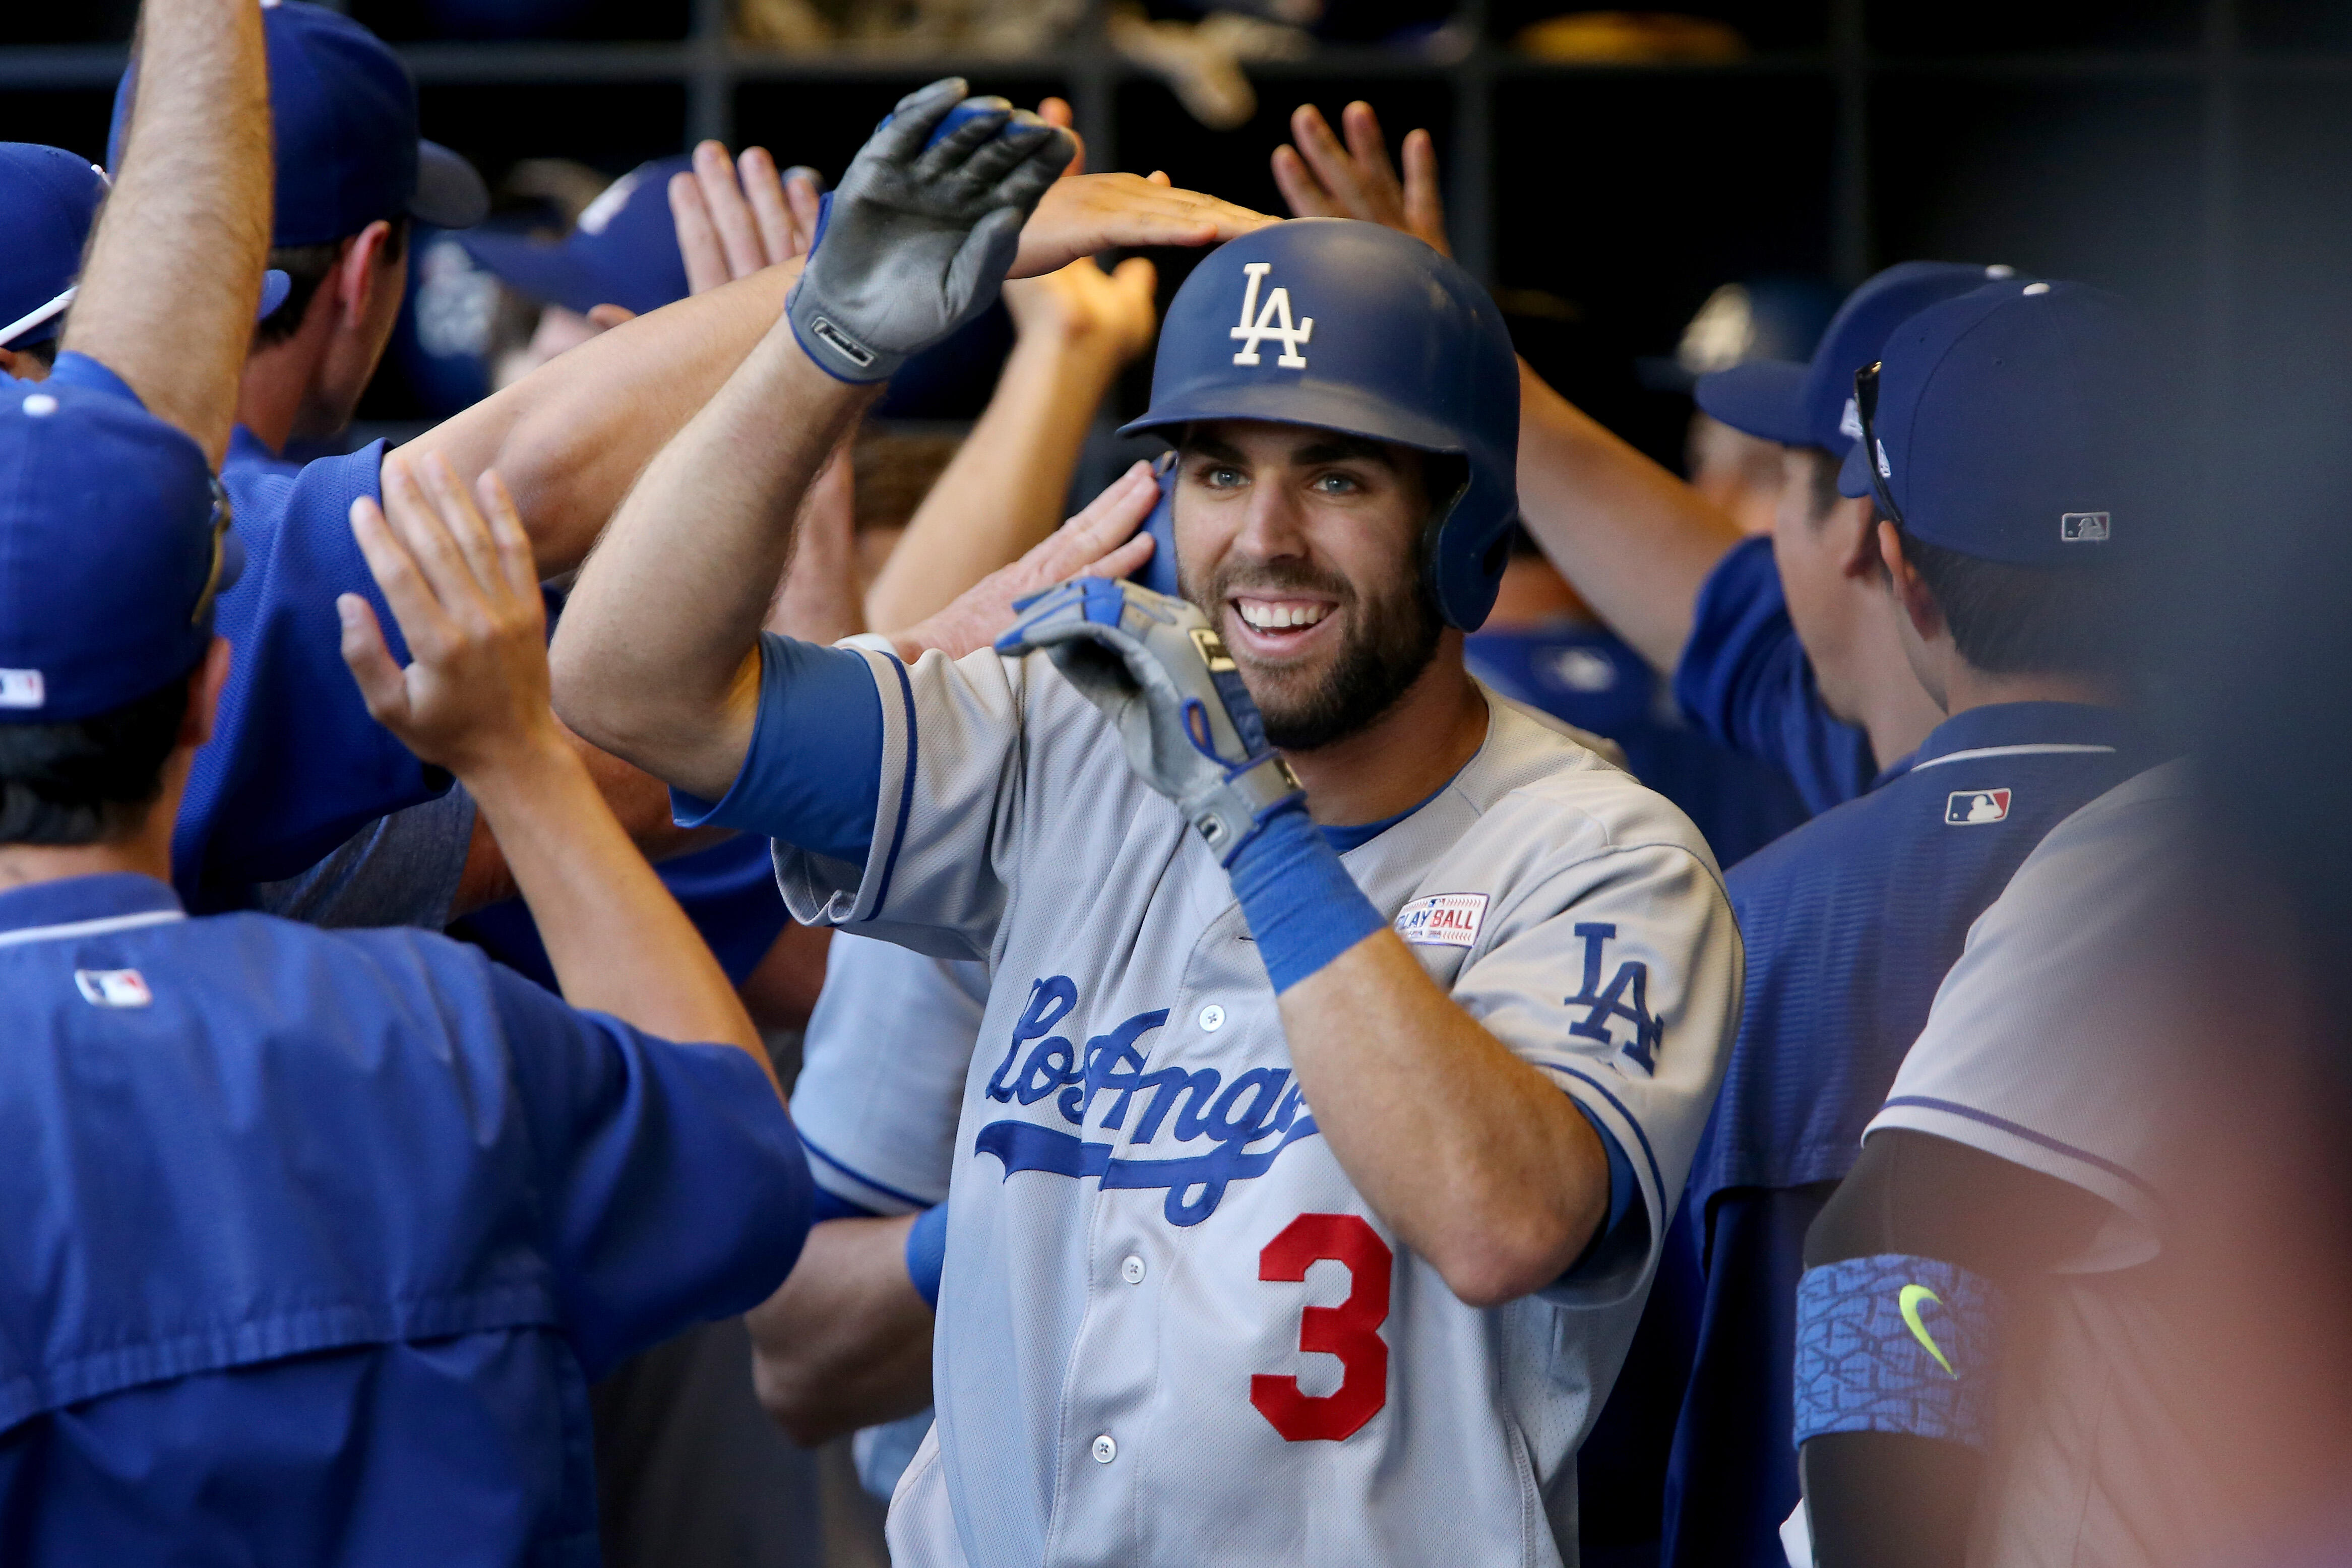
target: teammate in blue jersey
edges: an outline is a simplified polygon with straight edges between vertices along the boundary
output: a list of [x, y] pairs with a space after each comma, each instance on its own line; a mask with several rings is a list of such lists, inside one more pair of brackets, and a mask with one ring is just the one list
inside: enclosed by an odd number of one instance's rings
[[1878, 364], [1853, 378], [1861, 437], [1839, 477], [1843, 495], [1873, 500], [1883, 585], [1919, 681], [1948, 715], [1892, 777], [1755, 855], [1727, 878], [1750, 953], [1740, 1033], [1687, 1198], [1705, 1256], [1705, 1315], [1668, 1483], [1667, 1563], [1771, 1566], [1781, 1559], [1777, 1528], [1797, 1503], [1790, 1385], [1798, 1279], [1806, 1228], [1845, 1172], [1968, 930], [2053, 823], [2161, 758], [2119, 700], [2125, 630], [2117, 622], [2126, 570], [2158, 545], [2164, 500], [2130, 421], [2147, 411], [2147, 354], [2122, 304], [2087, 286], [2009, 279], [1931, 307], [1892, 330]]
[[[404, 295], [412, 222], [461, 229], [486, 216], [489, 199], [478, 174], [457, 153], [418, 136], [417, 90], [399, 58], [361, 24], [307, 0], [281, 0], [264, 8], [276, 160], [271, 265], [289, 275], [291, 291], [261, 322], [239, 388], [232, 468], [294, 476], [301, 465], [287, 456], [289, 444], [330, 442], [342, 432], [382, 356]], [[116, 162], [139, 78], [135, 62], [118, 85], [108, 162]]]
[[393, 521], [362, 504], [353, 522], [419, 656], [394, 665], [355, 599], [345, 605], [354, 669], [383, 722], [468, 781], [541, 914], [574, 1010], [446, 939], [412, 931], [337, 936], [255, 915], [188, 919], [166, 882], [173, 812], [231, 660], [209, 617], [228, 570], [216, 488], [195, 444], [119, 395], [60, 385], [0, 405], [0, 653], [22, 701], [0, 716], [0, 1116], [16, 1155], [0, 1239], [0, 1557], [28, 1565], [206, 1556], [260, 1563], [514, 1563], [558, 1552], [593, 1557], [596, 1526], [584, 1383], [637, 1347], [760, 1301], [789, 1270], [807, 1224], [806, 1170], [757, 1037], [730, 987], [610, 816], [551, 716], [529, 543], [491, 481], [487, 525], [447, 471], [392, 474]]
[[[552, 733], [528, 548], [505, 507], [489, 533], [442, 473], [440, 523], [408, 487], [391, 529], [363, 507], [369, 546], [427, 660], [401, 671], [353, 599], [340, 608], [377, 712], [491, 800], [581, 997], [620, 1016], [579, 1015], [436, 938], [344, 941], [255, 917], [188, 921], [166, 884], [174, 812], [233, 658], [211, 622], [245, 556], [209, 466], [225, 450], [267, 242], [268, 144], [259, 14], [243, 0], [149, 0], [140, 32], [156, 59], [50, 383], [0, 396], [0, 961], [8, 1054], [0, 1095], [21, 1189], [9, 1194], [0, 1446], [0, 1557], [33, 1564], [205, 1555], [262, 1563], [482, 1561], [593, 1548], [582, 1371], [698, 1314], [733, 1310], [788, 1267], [804, 1218], [805, 1176], [740, 1009], [627, 847]], [[195, 222], [213, 243], [173, 270], [155, 267]], [[622, 1020], [724, 1044], [671, 1047]]]
[[[82, 258], [98, 214], [110, 189], [105, 173], [75, 152], [37, 143], [0, 142], [0, 227], [9, 235], [9, 245], [0, 257], [0, 378], [26, 382], [47, 380], [56, 366], [66, 318], [76, 298]], [[285, 300], [291, 286], [285, 274], [275, 270], [266, 273], [258, 310], [264, 319]], [[68, 379], [89, 370], [86, 364], [78, 371], [68, 365]]]

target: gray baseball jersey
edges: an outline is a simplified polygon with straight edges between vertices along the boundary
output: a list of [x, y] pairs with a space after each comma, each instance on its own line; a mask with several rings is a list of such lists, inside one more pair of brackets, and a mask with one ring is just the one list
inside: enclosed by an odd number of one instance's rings
[[2230, 1469], [2200, 1420], [2201, 1334], [2169, 1312], [2161, 1268], [2143, 1267], [2165, 1249], [2168, 1190], [2212, 1178], [2194, 1053], [2203, 1042], [2179, 987], [2179, 967], [2157, 936], [2200, 895], [2184, 848], [2193, 831], [2185, 764], [2151, 768], [2099, 797], [2053, 828], [1977, 922], [1868, 1133], [1900, 1127], [1958, 1142], [2092, 1192], [2111, 1205], [2110, 1219], [2077, 1257], [2063, 1260], [2034, 1324], [2013, 1323], [2000, 1388], [1998, 1437], [1970, 1544], [1969, 1562], [2042, 1568], [2142, 1568], [2227, 1556], [2226, 1508], [2210, 1483]]
[[1334, 1160], [1293, 1077], [1276, 1002], [1223, 870], [1176, 811], [1129, 772], [1114, 729], [1038, 655], [1010, 661], [985, 651], [955, 664], [933, 653], [910, 668], [869, 653], [886, 723], [873, 844], [863, 867], [779, 846], [779, 877], [796, 916], [841, 924], [941, 956], [988, 960], [995, 980], [964, 1084], [936, 1352], [940, 1419], [892, 1503], [893, 1558], [898, 1564], [1573, 1562], [1575, 1451], [1624, 1354], [1737, 1021], [1741, 950], [1716, 867], [1700, 836], [1672, 806], [1570, 739], [1493, 699], [1484, 747], [1443, 790], [1343, 860], [1455, 1002], [1572, 1096], [1627, 1154], [1641, 1193], [1630, 1220], [1553, 1288], [1497, 1309], [1470, 1309], [1395, 1239]]
[[825, 981], [805, 1033], [803, 1063], [790, 1106], [819, 1186], [877, 1215], [899, 1215], [928, 1207], [947, 1198], [964, 1081], [989, 992], [985, 964], [933, 958], [891, 944], [841, 932], [827, 953]]

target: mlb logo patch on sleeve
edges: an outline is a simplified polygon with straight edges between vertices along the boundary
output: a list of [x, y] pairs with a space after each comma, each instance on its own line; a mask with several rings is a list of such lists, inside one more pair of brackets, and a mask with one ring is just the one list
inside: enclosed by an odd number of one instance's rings
[[1969, 825], [2001, 821], [2009, 815], [2012, 791], [2007, 788], [1983, 790], [1964, 790], [1948, 794], [1945, 821], [1948, 825]]
[[75, 981], [84, 998], [93, 1006], [116, 1009], [137, 1009], [151, 1006], [152, 992], [139, 972], [133, 969], [114, 970], [75, 970]]
[[1405, 905], [1394, 922], [1394, 929], [1409, 945], [1473, 946], [1488, 901], [1486, 894], [1451, 894], [1424, 897]]

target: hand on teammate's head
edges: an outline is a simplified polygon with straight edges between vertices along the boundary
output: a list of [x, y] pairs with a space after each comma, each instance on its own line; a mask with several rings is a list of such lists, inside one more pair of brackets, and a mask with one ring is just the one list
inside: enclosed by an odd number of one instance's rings
[[1370, 221], [1414, 235], [1446, 256], [1451, 254], [1445, 229], [1433, 144], [1427, 131], [1416, 129], [1406, 135], [1401, 150], [1404, 171], [1402, 181], [1390, 159], [1378, 119], [1370, 105], [1359, 99], [1348, 105], [1341, 115], [1347, 140], [1344, 147], [1317, 107], [1306, 104], [1294, 110], [1291, 124], [1296, 144], [1278, 147], [1272, 156], [1272, 172], [1294, 216], [1337, 216]]
[[952, 660], [992, 644], [1018, 620], [1013, 602], [1080, 574], [1118, 579], [1138, 570], [1149, 558], [1155, 542], [1150, 534], [1138, 531], [1158, 500], [1158, 486], [1148, 463], [1138, 462], [1079, 513], [1013, 562], [988, 575], [939, 612], [910, 628], [888, 630], [901, 657], [911, 664], [926, 651], [939, 650]]
[[803, 166], [782, 172], [766, 149], [750, 146], [736, 160], [716, 141], [704, 141], [695, 148], [692, 170], [671, 176], [668, 195], [690, 293], [698, 294], [806, 253], [815, 238], [819, 195], [816, 174]]
[[1173, 187], [1163, 173], [1146, 178], [1125, 172], [1066, 176], [1046, 189], [1022, 232], [1019, 250], [1007, 276], [1018, 278], [1055, 271], [1076, 260], [1116, 248], [1162, 246], [1201, 247], [1220, 244], [1279, 220], [1210, 195]]
[[1089, 257], [1038, 277], [1007, 280], [1002, 294], [1017, 332], [1024, 340], [1048, 333], [1069, 344], [1092, 343], [1108, 349], [1120, 365], [1131, 361], [1150, 345], [1157, 324], [1155, 297], [1157, 276], [1153, 263], [1141, 257], [1129, 257], [1108, 274]]
[[436, 453], [415, 463], [394, 454], [383, 465], [383, 504], [363, 497], [352, 504], [351, 524], [363, 555], [406, 641], [412, 662], [404, 668], [394, 663], [373, 609], [360, 594], [339, 595], [343, 654], [371, 713], [423, 759], [465, 778], [479, 774], [548, 743], [563, 745], [551, 706], [544, 606], [530, 542], [510, 497], [494, 472], [484, 473], [470, 497], [446, 458]]

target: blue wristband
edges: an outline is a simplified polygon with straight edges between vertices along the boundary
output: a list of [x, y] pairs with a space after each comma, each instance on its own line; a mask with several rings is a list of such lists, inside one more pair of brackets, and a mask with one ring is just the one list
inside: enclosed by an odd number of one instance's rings
[[937, 1309], [942, 1274], [947, 1236], [948, 1206], [944, 1201], [924, 1211], [916, 1220], [908, 1236], [904, 1254], [909, 1280], [928, 1306]]
[[1311, 976], [1385, 924], [1308, 816], [1303, 800], [1275, 810], [1236, 853], [1229, 868], [1232, 885], [1277, 995]]

